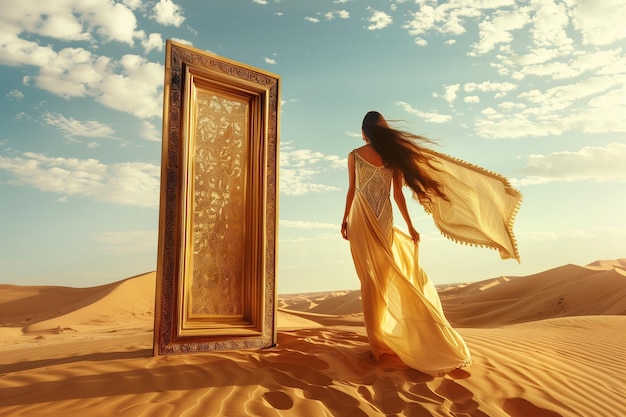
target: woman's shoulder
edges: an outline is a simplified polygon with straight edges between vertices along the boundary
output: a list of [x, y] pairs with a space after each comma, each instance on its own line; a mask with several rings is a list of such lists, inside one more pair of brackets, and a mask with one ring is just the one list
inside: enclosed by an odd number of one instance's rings
[[363, 159], [371, 164], [378, 166], [383, 165], [383, 161], [381, 157], [371, 144], [367, 144], [353, 150], [353, 152], [359, 155]]
[[361, 146], [353, 149], [350, 153], [357, 152], [363, 152], [363, 150], [367, 148], [372, 146], [368, 144], [365, 145]]
[[351, 153], [356, 153], [363, 157], [363, 156], [367, 157], [369, 155], [378, 155], [378, 154], [370, 144], [366, 144], [362, 146], [354, 149]]

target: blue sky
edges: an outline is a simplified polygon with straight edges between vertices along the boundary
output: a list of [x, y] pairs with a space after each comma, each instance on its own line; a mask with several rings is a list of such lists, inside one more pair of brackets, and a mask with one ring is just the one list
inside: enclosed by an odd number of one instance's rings
[[438, 150], [503, 174], [525, 195], [515, 226], [522, 262], [501, 261], [496, 251], [458, 245], [442, 237], [417, 202], [409, 204], [415, 225], [422, 235], [421, 262], [436, 284], [465, 282], [505, 275], [528, 275], [568, 263], [585, 264], [600, 259], [626, 258], [626, 28], [626, 4], [620, 0], [473, 0], [443, 1], [271, 0], [153, 1], [71, 0], [44, 2], [37, 0], [0, 0], [0, 230], [0, 284], [94, 286], [156, 269], [164, 44], [170, 38], [275, 73], [282, 79], [278, 290], [282, 293], [359, 288], [347, 245], [339, 235], [347, 182], [346, 155], [360, 144], [360, 120], [368, 110], [379, 110], [389, 119], [402, 120], [399, 126], [439, 141]]

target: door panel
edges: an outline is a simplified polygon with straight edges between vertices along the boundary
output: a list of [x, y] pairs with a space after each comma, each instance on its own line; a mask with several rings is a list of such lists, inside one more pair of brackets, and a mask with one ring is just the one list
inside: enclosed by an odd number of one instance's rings
[[279, 98], [280, 77], [272, 74], [168, 40], [166, 51], [161, 187], [154, 355], [224, 349], [258, 348], [274, 345], [276, 340], [275, 318], [276, 300], [275, 276], [277, 229]]

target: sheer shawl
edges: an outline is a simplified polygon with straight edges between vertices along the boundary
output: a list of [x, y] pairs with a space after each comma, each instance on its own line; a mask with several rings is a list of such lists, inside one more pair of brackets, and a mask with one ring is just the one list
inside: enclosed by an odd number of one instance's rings
[[432, 167], [424, 163], [421, 167], [431, 178], [442, 184], [448, 201], [434, 193], [427, 193], [428, 199], [420, 199], [414, 194], [414, 198], [420, 202], [428, 213], [432, 215], [434, 222], [443, 235], [456, 242], [498, 250], [502, 259], [515, 259], [520, 261], [516, 240], [513, 231], [513, 224], [522, 200], [522, 194], [513, 187], [505, 177], [480, 167], [450, 156], [429, 149], [421, 151], [431, 157]]

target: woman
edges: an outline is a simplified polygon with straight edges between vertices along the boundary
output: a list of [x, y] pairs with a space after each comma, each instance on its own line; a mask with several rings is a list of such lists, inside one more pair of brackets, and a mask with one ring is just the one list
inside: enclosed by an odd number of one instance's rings
[[[458, 241], [498, 249], [503, 258], [511, 257], [519, 259], [511, 230], [513, 218], [519, 204], [519, 193], [511, 188], [507, 181], [498, 175], [424, 148], [419, 142], [429, 143], [429, 139], [391, 128], [379, 112], [368, 112], [363, 121], [362, 135], [366, 144], [348, 154], [349, 184], [341, 233], [349, 241], [354, 264], [360, 281], [365, 324], [373, 356], [377, 361], [383, 354], [395, 354], [410, 367], [434, 376], [440, 376], [470, 365], [471, 361], [470, 353], [463, 339], [451, 326], [443, 314], [441, 303], [435, 288], [418, 264], [418, 243], [420, 238], [411, 221], [402, 190], [404, 184], [408, 185], [416, 198], [434, 218], [436, 224], [445, 235]], [[395, 201], [408, 229], [409, 236], [393, 227], [392, 210], [390, 196], [392, 187]], [[485, 206], [484, 201], [474, 201], [487, 196], [495, 206], [503, 204], [505, 213], [481, 212]], [[475, 216], [502, 217], [506, 225], [484, 226], [484, 222]], [[472, 195], [472, 190], [477, 188], [479, 196]], [[497, 207], [493, 211], [498, 212], [503, 209]]]

